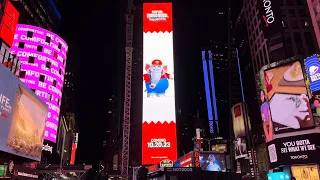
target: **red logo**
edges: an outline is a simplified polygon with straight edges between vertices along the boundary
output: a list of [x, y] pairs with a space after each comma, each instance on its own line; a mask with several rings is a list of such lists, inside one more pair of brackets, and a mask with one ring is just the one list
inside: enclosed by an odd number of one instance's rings
[[0, 112], [0, 116], [5, 117], [3, 118], [8, 118], [8, 115], [4, 113]]
[[173, 28], [172, 27], [172, 3], [144, 3], [143, 8], [143, 31], [145, 32], [149, 32], [153, 33], [154, 32], [171, 32]]
[[234, 118], [236, 118], [240, 116], [241, 116], [241, 106], [240, 105], [236, 105], [234, 108]]

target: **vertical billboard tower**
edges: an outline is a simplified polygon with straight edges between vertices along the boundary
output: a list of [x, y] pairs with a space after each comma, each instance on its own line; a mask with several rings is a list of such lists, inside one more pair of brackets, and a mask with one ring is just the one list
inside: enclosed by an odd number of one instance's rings
[[57, 35], [47, 30], [38, 27], [27, 25], [18, 24], [16, 28], [16, 33], [14, 36], [13, 46], [11, 48], [11, 53], [16, 55], [20, 59], [21, 65], [20, 75], [19, 76], [22, 82], [23, 82], [37, 94], [44, 102], [48, 104], [48, 113], [45, 132], [44, 139], [56, 143], [56, 138], [58, 126], [61, 101], [62, 95], [62, 90], [64, 82], [65, 67], [66, 63], [66, 58], [68, 47], [64, 40]]
[[143, 79], [143, 103], [142, 148], [142, 164], [157, 164], [164, 160], [176, 160], [177, 156], [176, 124], [174, 83], [173, 74], [174, 70], [173, 47], [172, 8], [172, 3], [144, 3], [143, 8], [143, 64], [144, 68]]
[[[209, 56], [209, 60], [206, 59], [206, 55], [206, 51], [202, 51], [202, 61], [204, 77], [205, 88], [207, 105], [208, 114], [209, 126], [209, 133], [213, 135], [214, 133], [219, 134], [219, 128], [218, 119], [217, 106], [216, 99], [215, 86], [214, 75], [212, 59], [213, 59], [211, 50], [210, 49], [207, 53]], [[210, 83], [211, 85], [211, 92], [210, 90]], [[210, 91], [212, 96], [211, 100]], [[208, 74], [208, 70], [209, 68], [209, 72]], [[209, 78], [210, 76], [210, 80], [209, 82]], [[214, 113], [214, 118], [213, 116]]]

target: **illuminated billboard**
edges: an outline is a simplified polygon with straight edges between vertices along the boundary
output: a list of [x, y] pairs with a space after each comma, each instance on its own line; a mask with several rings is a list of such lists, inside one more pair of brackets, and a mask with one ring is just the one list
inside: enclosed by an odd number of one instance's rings
[[308, 87], [305, 82], [307, 79], [303, 71], [303, 64], [301, 59], [296, 59], [293, 58], [274, 63], [261, 69], [258, 80], [259, 97], [261, 105], [260, 108], [261, 116], [263, 123], [263, 128], [266, 140], [266, 142], [272, 141], [273, 139], [291, 136], [320, 132], [319, 128], [316, 128], [317, 124], [313, 112], [316, 104], [309, 100], [313, 99], [308, 92]]
[[0, 89], [0, 150], [37, 161], [40, 161], [45, 128], [48, 106], [31, 90], [4, 66], [1, 63], [0, 68]]
[[311, 91], [314, 93], [320, 90], [320, 68], [319, 57], [316, 55], [309, 57], [305, 59], [304, 63], [305, 65], [305, 69], [309, 79]]
[[19, 13], [12, 4], [9, 0], [0, 0], [2, 6], [4, 3], [4, 10], [2, 9], [0, 10], [4, 12], [3, 13], [1, 20], [0, 29], [0, 37], [11, 47], [12, 45], [15, 32], [17, 23], [18, 23]]
[[[212, 59], [213, 59], [211, 50], [207, 51], [209, 57], [207, 61], [206, 56], [206, 51], [202, 51], [202, 62], [203, 68], [204, 80], [206, 96], [207, 107], [209, 124], [209, 131], [212, 136], [214, 133], [219, 134], [218, 115], [216, 99], [215, 86], [214, 75]], [[210, 89], [210, 84], [211, 86], [211, 92]]]
[[283, 31], [282, 21], [281, 16], [281, 8], [280, 10], [281, 2], [278, 0], [257, 0], [257, 8], [258, 8], [261, 19], [261, 23], [262, 25], [265, 38], [267, 38], [282, 31]]
[[62, 94], [62, 90], [64, 82], [64, 78], [66, 61], [66, 56], [68, 47], [64, 40], [55, 34], [47, 30], [33, 26], [18, 24], [17, 26], [13, 44], [11, 51], [14, 54], [20, 59], [21, 65], [20, 78], [29, 88], [33, 89], [38, 96], [45, 102], [47, 103], [49, 107], [45, 135], [45, 139], [55, 143], [56, 139]]
[[311, 134], [307, 134], [288, 137], [275, 139], [267, 144], [269, 155], [270, 168], [273, 168], [285, 165], [303, 164], [307, 164], [318, 163], [320, 160], [319, 152], [320, 153], [319, 147], [320, 145], [319, 137], [320, 139], [320, 133], [315, 133]]
[[238, 137], [242, 137], [246, 136], [245, 121], [245, 116], [247, 116], [245, 109], [245, 103], [241, 103], [243, 102], [239, 103], [238, 103], [231, 108], [233, 123], [234, 134], [236, 138]]
[[143, 77], [143, 98], [142, 143], [142, 164], [157, 164], [164, 160], [170, 160], [175, 161], [177, 157], [176, 123], [174, 81], [173, 76], [174, 70], [173, 47], [172, 11], [172, 3], [144, 3], [143, 8], [143, 64], [144, 68]]

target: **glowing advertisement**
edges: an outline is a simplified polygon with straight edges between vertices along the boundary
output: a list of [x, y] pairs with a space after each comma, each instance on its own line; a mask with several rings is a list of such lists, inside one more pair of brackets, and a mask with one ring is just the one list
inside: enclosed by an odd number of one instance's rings
[[310, 99], [308, 91], [307, 93], [306, 77], [304, 76], [302, 64], [300, 61], [288, 59], [290, 60], [285, 60], [271, 64], [267, 69], [266, 65], [260, 72], [260, 82], [257, 83], [258, 85], [261, 106], [260, 107], [261, 115], [266, 142], [273, 140], [273, 139], [310, 133], [319, 132], [319, 128], [316, 128], [316, 121], [313, 115], [313, 110], [314, 104], [309, 101]]
[[221, 154], [219, 153], [201, 152], [200, 153], [199, 159], [200, 163], [200, 166], [202, 170], [211, 171], [216, 171], [225, 172], [226, 170], [226, 163], [225, 156], [222, 152]]
[[288, 174], [284, 172], [276, 172], [272, 173], [268, 173], [267, 175], [269, 180], [277, 179], [290, 180], [290, 178], [289, 174]]
[[295, 177], [296, 179], [297, 180], [318, 180], [320, 179], [319, 172], [319, 166], [317, 165], [297, 165], [295, 166], [291, 166], [292, 177]]
[[[207, 53], [209, 56], [209, 60], [206, 60], [206, 51], [202, 51], [202, 61], [204, 78], [206, 97], [208, 114], [209, 126], [209, 130], [210, 134], [219, 133], [218, 117], [216, 99], [215, 89], [214, 76], [212, 60], [212, 53], [210, 49]], [[210, 84], [211, 86], [211, 96], [210, 93]], [[209, 78], [210, 76], [210, 80], [209, 82]], [[212, 95], [212, 100], [211, 98]]]
[[2, 6], [4, 3], [4, 11], [1, 19], [0, 28], [0, 37], [11, 47], [12, 45], [15, 32], [16, 26], [18, 22], [19, 17], [19, 13], [12, 4], [9, 0], [0, 0]]
[[175, 161], [177, 157], [176, 126], [174, 81], [173, 76], [174, 70], [173, 47], [172, 11], [172, 3], [144, 3], [143, 8], [143, 64], [144, 68], [143, 77], [143, 98], [142, 143], [142, 164], [158, 164], [163, 160], [168, 160]]
[[4, 66], [0, 64], [0, 85], [1, 83], [0, 89], [0, 150], [6, 152], [30, 159], [37, 161], [40, 161], [42, 150], [48, 106], [31, 90]]
[[283, 29], [283, 27], [281, 21], [281, 10], [280, 8], [281, 4], [279, 0], [258, 0], [257, 2], [257, 6], [259, 10], [259, 13], [261, 17], [261, 19], [263, 30], [265, 37], [266, 38], [282, 31]]
[[246, 136], [245, 124], [244, 119], [245, 114], [244, 112], [244, 108], [245, 104], [243, 103], [239, 103], [235, 105], [234, 105], [231, 110], [232, 113], [233, 123], [234, 134], [236, 138], [238, 137], [242, 137]]
[[68, 47], [64, 40], [55, 34], [47, 30], [33, 26], [18, 24], [16, 29], [16, 33], [14, 37], [14, 41], [11, 50], [12, 53], [17, 55], [21, 62], [21, 69], [19, 77], [29, 88], [33, 89], [38, 96], [45, 102], [49, 105], [45, 134], [45, 139], [55, 143], [56, 141], [57, 130], [58, 126], [62, 92], [64, 81], [66, 58]]
[[305, 164], [309, 164], [316, 163], [320, 162], [319, 149], [320, 144], [319, 140], [320, 136], [320, 133], [313, 133], [315, 134], [310, 134], [294, 136], [290, 137], [280, 138], [276, 139], [271, 142], [267, 143], [270, 164], [270, 168], [273, 168], [284, 165]]
[[316, 55], [309, 57], [304, 61], [306, 71], [308, 75], [311, 90], [313, 93], [319, 91], [320, 89], [320, 68], [319, 57]]

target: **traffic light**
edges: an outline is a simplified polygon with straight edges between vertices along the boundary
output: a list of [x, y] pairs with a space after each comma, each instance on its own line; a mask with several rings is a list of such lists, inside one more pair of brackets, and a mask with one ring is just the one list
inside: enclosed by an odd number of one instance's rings
[[139, 168], [137, 175], [137, 180], [147, 180], [148, 169], [144, 166], [143, 166]]

